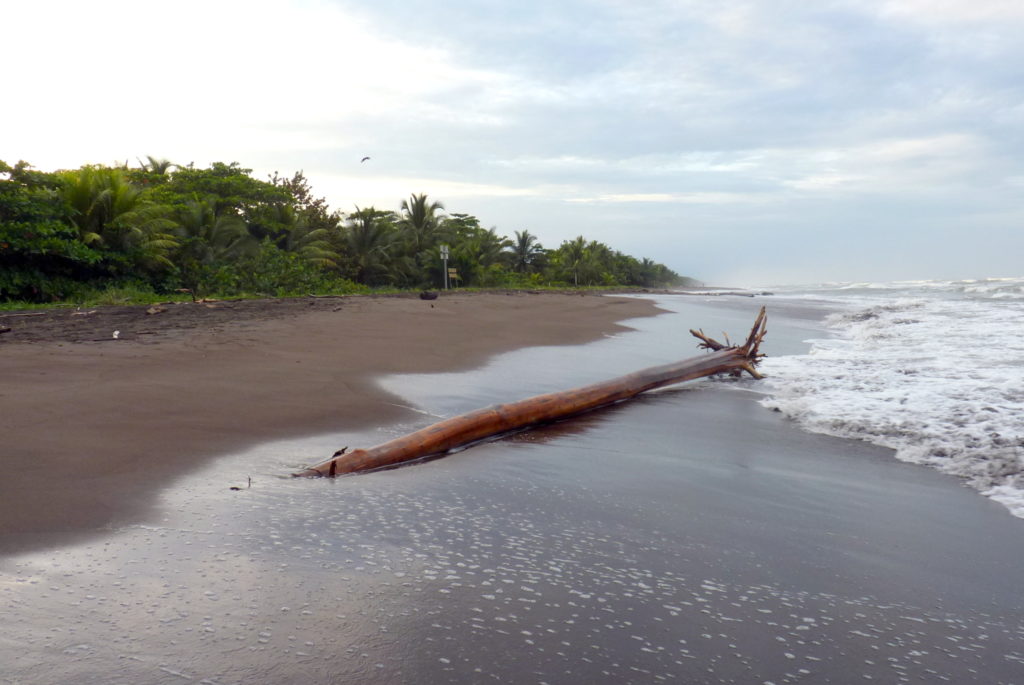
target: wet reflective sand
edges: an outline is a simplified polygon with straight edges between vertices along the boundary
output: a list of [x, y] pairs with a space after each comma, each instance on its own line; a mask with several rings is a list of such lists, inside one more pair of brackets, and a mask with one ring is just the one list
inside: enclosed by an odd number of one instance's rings
[[[952, 682], [1011, 683], [1024, 674], [1024, 602], [1019, 591], [1019, 562], [1024, 556], [1024, 525], [997, 505], [933, 471], [896, 462], [882, 449], [804, 433], [756, 404], [756, 384], [710, 382], [667, 391], [412, 467], [331, 481], [279, 477], [346, 444], [366, 446], [431, 420], [364, 434], [327, 435], [268, 445], [221, 460], [167, 488], [160, 518], [73, 546], [0, 561], [0, 662], [3, 681], [33, 683], [321, 682], [348, 683]], [[585, 347], [522, 350], [473, 373], [392, 379], [388, 383], [428, 415], [443, 415], [604, 377], [691, 354], [686, 327], [742, 333], [752, 319], [747, 311], [668, 300], [681, 313], [635, 323], [640, 329]], [[807, 323], [775, 316], [769, 326], [775, 354], [798, 348]]]

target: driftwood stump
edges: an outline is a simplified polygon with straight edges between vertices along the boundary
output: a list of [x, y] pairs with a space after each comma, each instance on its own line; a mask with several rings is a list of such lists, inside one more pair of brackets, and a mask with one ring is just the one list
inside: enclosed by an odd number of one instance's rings
[[762, 356], [758, 348], [766, 333], [766, 313], [763, 306], [743, 346], [734, 346], [716, 341], [699, 330], [689, 332], [702, 341], [698, 346], [712, 353], [670, 364], [649, 368], [607, 381], [575, 389], [545, 394], [511, 403], [493, 406], [457, 416], [370, 448], [343, 452], [293, 475], [308, 477], [332, 476], [375, 470], [442, 453], [493, 436], [564, 418], [624, 400], [651, 389], [718, 374], [740, 375], [743, 371], [760, 380], [756, 367]]

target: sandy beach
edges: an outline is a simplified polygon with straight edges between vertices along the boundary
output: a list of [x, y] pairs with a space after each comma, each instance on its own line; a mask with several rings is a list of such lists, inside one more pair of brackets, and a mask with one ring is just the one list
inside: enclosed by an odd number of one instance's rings
[[409, 297], [304, 298], [288, 300], [193, 303], [163, 306], [151, 315], [145, 306], [58, 310], [39, 317], [12, 313], [0, 320], [10, 331], [0, 338], [0, 420], [4, 476], [0, 483], [0, 554], [57, 544], [117, 523], [144, 518], [156, 492], [168, 482], [220, 453], [268, 440], [393, 422], [410, 413], [399, 400], [380, 389], [373, 380], [385, 374], [460, 370], [478, 365], [494, 354], [524, 346], [578, 344], [621, 329], [616, 321], [658, 313], [650, 301], [589, 295], [516, 293], [445, 295], [431, 302]]
[[[764, 381], [717, 379], [686, 384], [404, 468], [336, 479], [295, 479], [287, 474], [346, 445], [367, 446], [481, 406], [584, 384], [700, 353], [688, 329], [745, 334], [759, 305], [769, 305], [769, 334], [762, 349], [771, 357], [804, 353], [807, 338], [821, 335], [822, 309], [808, 300], [651, 295], [649, 299], [544, 295], [484, 295], [427, 302], [411, 299], [316, 301], [305, 310], [268, 318], [245, 312], [200, 326], [195, 309], [145, 344], [125, 321], [153, 325], [145, 312], [113, 312], [129, 342], [19, 342], [2, 349], [5, 452], [16, 467], [5, 470], [3, 501], [6, 553], [0, 557], [0, 663], [12, 682], [134, 685], [179, 683], [511, 683], [534, 684], [888, 682], [1022, 683], [1024, 608], [1017, 570], [1024, 555], [1024, 526], [1001, 506], [938, 471], [896, 461], [890, 449], [804, 431], [783, 415], [761, 406]], [[108, 324], [69, 337], [100, 338]], [[5, 408], [20, 405], [17, 423]]]

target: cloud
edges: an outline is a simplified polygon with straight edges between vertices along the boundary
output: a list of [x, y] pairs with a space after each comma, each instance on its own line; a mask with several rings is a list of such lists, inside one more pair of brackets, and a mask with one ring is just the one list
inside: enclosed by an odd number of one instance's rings
[[[5, 87], [14, 104], [0, 110], [0, 153], [49, 168], [154, 155], [182, 162], [238, 161], [260, 174], [301, 169], [333, 206], [394, 208], [412, 192], [423, 192], [506, 233], [528, 227], [548, 244], [583, 233], [628, 252], [636, 250], [710, 281], [721, 241], [746, 242], [769, 231], [783, 245], [772, 258], [795, 273], [830, 254], [836, 270], [864, 268], [844, 258], [855, 245], [889, 245], [898, 232], [922, 241], [936, 225], [961, 248], [929, 256], [935, 266], [954, 262], [982, 229], [999, 238], [987, 256], [997, 264], [1021, 245], [1008, 228], [1024, 224], [1024, 211], [1014, 199], [1024, 173], [1023, 5], [1015, 0], [883, 0], [877, 3], [837, 0], [816, 3], [694, 0], [570, 0], [542, 3], [411, 0], [183, 1], [172, 5], [111, 0], [91, 3], [38, 0], [6, 7], [0, 38], [18, 66], [5, 71]], [[732, 255], [731, 266], [742, 271], [746, 255]]]
[[[499, 84], [500, 75], [453, 63], [441, 49], [408, 43], [387, 36], [329, 4], [183, 0], [173, 6], [131, 2], [39, 2], [17, 4], [6, 11], [5, 49], [23, 57], [22, 67], [6, 72], [9, 89], [32, 95], [17, 107], [5, 108], [2, 122], [37, 149], [47, 144], [68, 159], [84, 157], [103, 162], [128, 147], [133, 155], [148, 152], [157, 139], [170, 149], [223, 150], [308, 148], [314, 146], [355, 144], [364, 136], [344, 124], [369, 118], [408, 117], [410, 102], [421, 119], [487, 122], [489, 117], [446, 104], [445, 95]], [[329, 127], [328, 138], [313, 138], [305, 129]]]
[[[979, 137], [965, 134], [947, 134], [931, 137], [876, 140], [840, 148], [823, 148], [806, 151], [804, 155], [795, 155], [803, 164], [796, 164], [791, 175], [781, 181], [784, 186], [804, 191], [841, 191], [862, 194], [892, 195], [914, 193], [934, 194], [948, 192], [949, 188], [961, 185], [973, 174], [988, 175], [992, 155], [987, 142]], [[784, 165], [778, 159], [767, 166], [778, 169]], [[793, 151], [787, 151], [788, 156], [793, 157]]]
[[1016, 0], [986, 0], [982, 1], [960, 0], [884, 0], [880, 5], [880, 14], [927, 24], [945, 24], [963, 26], [964, 22], [975, 24], [1002, 25], [1006, 22], [1024, 22], [1024, 6]]
[[[424, 177], [361, 174], [320, 174], [317, 178], [319, 192], [334, 189], [349, 196], [362, 198], [359, 204], [364, 207], [373, 205], [380, 209], [392, 209], [412, 193], [425, 193], [436, 199], [460, 199], [486, 197], [500, 198], [523, 197], [541, 194], [536, 189], [512, 187], [464, 181], [447, 181], [443, 179]], [[459, 211], [456, 206], [452, 211]]]
[[713, 192], [699, 192], [697, 193], [624, 193], [600, 195], [589, 197], [573, 197], [567, 198], [567, 202], [584, 204], [599, 203], [658, 203], [681, 204], [728, 204], [769, 201], [773, 198], [758, 195], [735, 193]]

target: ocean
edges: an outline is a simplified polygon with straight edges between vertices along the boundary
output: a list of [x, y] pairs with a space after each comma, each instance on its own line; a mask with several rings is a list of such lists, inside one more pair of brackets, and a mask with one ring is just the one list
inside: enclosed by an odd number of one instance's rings
[[[156, 685], [171, 683], [534, 684], [890, 682], [1020, 683], [1024, 667], [1024, 602], [1018, 573], [1024, 553], [1024, 522], [948, 473], [900, 460], [861, 429], [856, 440], [835, 436], [863, 405], [864, 423], [912, 421], [898, 409], [873, 408], [854, 384], [895, 395], [898, 380], [944, 368], [957, 383], [925, 382], [920, 394], [939, 417], [915, 414], [917, 424], [932, 425], [961, 394], [965, 409], [1001, 417], [1009, 399], [969, 397], [990, 385], [1013, 390], [1009, 334], [995, 310], [1015, 299], [941, 295], [917, 285], [904, 293], [878, 288], [781, 291], [767, 297], [652, 295], [666, 314], [627, 322], [633, 328], [585, 345], [530, 348], [503, 354], [468, 372], [382, 378], [395, 403], [411, 408], [405, 423], [269, 443], [223, 457], [167, 486], [149, 518], [99, 532], [88, 540], [0, 560], [0, 679], [9, 682]], [[287, 475], [346, 446], [372, 445], [462, 411], [578, 385], [699, 354], [689, 328], [742, 340], [762, 304], [769, 308], [766, 379], [709, 379], [651, 392], [634, 400], [403, 468], [335, 479], [295, 479]], [[996, 335], [1007, 374], [991, 371], [986, 353]], [[969, 311], [959, 352], [949, 334]], [[904, 330], [921, 330], [914, 343], [894, 344]], [[862, 326], [885, 321], [872, 339]], [[1008, 435], [1009, 417], [992, 430]], [[978, 354], [969, 373], [962, 359]], [[964, 435], [976, 430], [963, 414]], [[878, 362], [891, 353], [907, 361]]]
[[963, 479], [981, 493], [1005, 505], [1015, 516], [1024, 517], [1024, 278], [1003, 278], [982, 280], [836, 284], [772, 289], [782, 301], [811, 302], [835, 311], [823, 320], [829, 336], [813, 339], [808, 354], [771, 358], [765, 364], [771, 397], [762, 402], [766, 407], [777, 409], [809, 430], [868, 441], [894, 450], [898, 459], [931, 467]]

